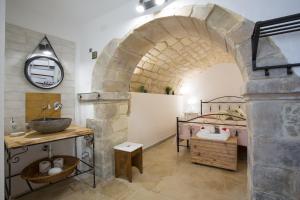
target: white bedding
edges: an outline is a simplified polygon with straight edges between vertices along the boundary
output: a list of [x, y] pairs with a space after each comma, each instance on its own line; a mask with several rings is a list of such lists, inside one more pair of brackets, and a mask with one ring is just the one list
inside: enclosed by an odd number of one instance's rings
[[198, 132], [197, 132], [196, 136], [200, 138], [212, 140], [225, 141], [230, 137], [230, 132], [218, 133], [211, 133], [200, 131]]
[[226, 141], [230, 136], [230, 130], [227, 128], [222, 128], [218, 129], [219, 131], [219, 133], [216, 133], [216, 130], [214, 126], [203, 126], [196, 134], [197, 137], [205, 139], [213, 140]]

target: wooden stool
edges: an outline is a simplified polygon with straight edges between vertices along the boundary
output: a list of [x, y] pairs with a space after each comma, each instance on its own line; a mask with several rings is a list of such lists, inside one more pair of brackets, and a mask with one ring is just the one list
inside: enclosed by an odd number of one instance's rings
[[115, 177], [117, 177], [117, 178], [121, 175], [122, 171], [125, 171], [125, 174], [130, 182], [132, 182], [132, 166], [134, 166], [138, 168], [141, 174], [142, 172], [143, 174], [143, 160], [142, 156], [143, 148], [142, 150], [143, 145], [141, 144], [134, 143], [128, 142], [126, 142], [121, 144], [114, 147], [115, 157]]

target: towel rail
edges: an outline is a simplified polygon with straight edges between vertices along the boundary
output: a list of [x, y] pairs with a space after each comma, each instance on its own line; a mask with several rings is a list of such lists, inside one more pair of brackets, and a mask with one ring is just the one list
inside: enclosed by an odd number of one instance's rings
[[266, 66], [257, 66], [257, 56], [259, 43], [259, 39], [262, 38], [272, 36], [285, 34], [295, 32], [299, 32], [300, 30], [300, 13], [296, 14], [264, 21], [259, 21], [255, 23], [255, 25], [251, 39], [252, 47], [252, 70], [255, 71], [260, 70], [264, 70], [265, 72], [265, 76], [269, 76], [269, 70], [273, 69], [277, 69], [284, 68], [287, 70], [287, 75], [291, 75], [293, 73], [291, 69], [294, 67], [300, 67], [300, 63], [287, 64], [283, 64]]

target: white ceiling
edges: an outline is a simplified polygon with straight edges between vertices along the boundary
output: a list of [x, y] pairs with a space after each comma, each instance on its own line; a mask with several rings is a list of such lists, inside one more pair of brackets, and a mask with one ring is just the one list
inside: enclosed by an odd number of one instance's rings
[[30, 15], [39, 16], [46, 19], [51, 19], [58, 22], [74, 23], [79, 24], [85, 23], [94, 18], [108, 13], [115, 8], [119, 7], [123, 5], [130, 0], [7, 0], [7, 16], [9, 19], [11, 15], [16, 15], [16, 14], [20, 17], [26, 17], [26, 15]]
[[[116, 17], [120, 11], [120, 16], [132, 17], [141, 15], [135, 11], [135, 5], [137, 5], [140, 0], [6, 0], [6, 22], [17, 25], [37, 31], [46, 33], [50, 35], [54, 35], [63, 38], [69, 39], [76, 42], [80, 36], [80, 32], [85, 25], [91, 21], [96, 22], [94, 26], [100, 26], [97, 19], [102, 19], [107, 20], [102, 23], [109, 24], [117, 20], [113, 16], [109, 16], [110, 13], [114, 13]], [[156, 9], [152, 9], [151, 13], [160, 9], [163, 7], [157, 7]], [[169, 0], [166, 6], [175, 0]], [[132, 13], [127, 16], [127, 10]], [[145, 14], [149, 14], [147, 11]]]

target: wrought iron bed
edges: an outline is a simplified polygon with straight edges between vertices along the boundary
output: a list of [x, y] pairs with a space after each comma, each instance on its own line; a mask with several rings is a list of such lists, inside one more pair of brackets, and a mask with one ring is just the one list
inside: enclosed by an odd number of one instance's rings
[[[233, 127], [246, 127], [246, 124], [229, 123], [231, 122], [246, 121], [246, 118], [233, 115], [225, 113], [212, 113], [213, 107], [212, 109], [212, 105], [217, 105], [218, 111], [221, 111], [220, 112], [226, 108], [229, 110], [233, 109], [234, 105], [238, 108], [242, 108], [240, 107], [245, 104], [245, 101], [243, 101], [243, 97], [235, 96], [223, 96], [221, 97], [215, 98], [208, 101], [204, 101], [202, 99], [200, 102], [200, 115], [197, 115], [199, 116], [188, 119], [182, 119], [178, 117], [177, 117], [176, 121], [176, 125], [177, 129], [176, 136], [177, 152], [179, 152], [179, 148], [180, 146], [184, 147], [189, 148], [189, 139], [186, 140], [186, 145], [184, 145], [180, 144], [181, 140], [180, 135], [180, 125], [183, 124], [188, 124], [193, 125], [191, 124], [206, 125], [220, 126]], [[201, 119], [219, 119], [220, 117], [221, 116], [231, 117], [233, 120], [230, 121], [226, 120], [222, 120], [221, 119], [219, 123], [213, 122], [205, 122], [207, 121], [199, 122], [194, 120]], [[204, 109], [202, 108], [206, 105], [209, 105], [209, 113], [204, 113]], [[193, 132], [192, 133], [192, 128], [190, 128], [190, 136], [192, 136]], [[238, 135], [238, 131], [236, 129], [236, 135]]]

